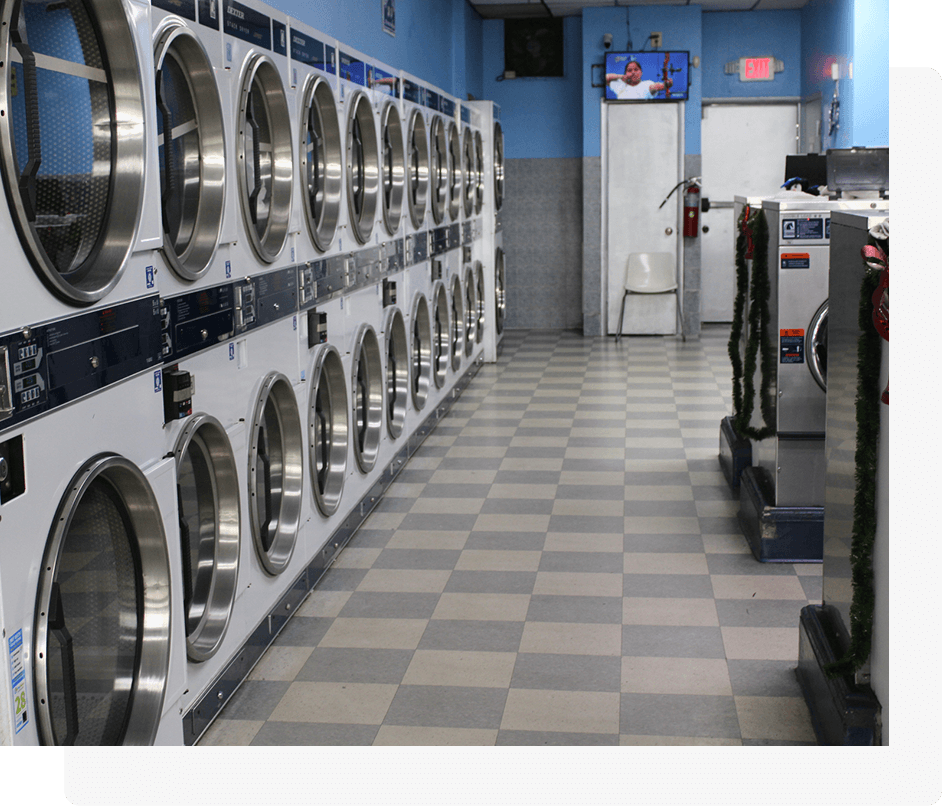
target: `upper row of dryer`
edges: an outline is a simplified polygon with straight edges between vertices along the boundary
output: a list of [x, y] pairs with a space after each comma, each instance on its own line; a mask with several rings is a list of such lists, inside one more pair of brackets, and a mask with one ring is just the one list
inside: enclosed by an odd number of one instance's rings
[[[484, 160], [500, 160], [499, 135], [482, 139], [482, 112], [399, 71], [371, 60], [264, 4], [194, 0], [91, 0], [79, 4], [52, 0], [13, 0], [0, 8], [0, 164], [9, 209], [0, 212], [0, 242], [5, 245], [4, 304], [0, 311], [0, 333], [52, 319], [98, 303], [113, 304], [148, 294], [170, 295], [340, 253], [481, 215], [486, 198], [501, 200], [503, 171]], [[484, 193], [484, 173], [494, 176], [494, 193]], [[484, 154], [484, 139], [496, 142], [492, 153]]]

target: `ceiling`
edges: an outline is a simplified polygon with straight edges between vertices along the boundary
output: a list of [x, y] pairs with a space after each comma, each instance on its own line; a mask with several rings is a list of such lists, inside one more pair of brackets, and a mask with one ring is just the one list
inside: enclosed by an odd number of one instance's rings
[[[539, 17], [558, 17], [580, 15], [584, 7], [619, 7], [668, 5], [681, 6], [692, 4], [690, 0], [468, 0], [471, 6], [485, 19]], [[696, 4], [704, 11], [736, 11], [797, 9], [806, 5], [809, 0], [697, 0]]]

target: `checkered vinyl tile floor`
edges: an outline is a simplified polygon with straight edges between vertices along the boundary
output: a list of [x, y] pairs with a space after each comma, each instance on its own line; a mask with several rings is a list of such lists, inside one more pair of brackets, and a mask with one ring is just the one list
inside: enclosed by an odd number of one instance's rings
[[736, 519], [737, 505], [717, 460], [720, 420], [731, 411], [728, 328], [707, 326], [700, 340], [653, 337], [603, 339], [556, 331], [508, 331], [498, 364], [486, 365], [402, 472], [385, 497], [204, 736], [203, 745], [815, 744], [810, 718], [795, 677], [800, 609], [821, 600], [821, 565], [761, 564], [753, 559]]

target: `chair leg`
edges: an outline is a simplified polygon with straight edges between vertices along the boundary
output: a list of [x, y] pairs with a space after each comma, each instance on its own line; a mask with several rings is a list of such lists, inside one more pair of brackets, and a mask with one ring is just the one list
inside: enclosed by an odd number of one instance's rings
[[621, 304], [620, 316], [618, 322], [618, 326], [615, 340], [617, 344], [622, 334], [626, 300], [629, 293], [625, 290]]

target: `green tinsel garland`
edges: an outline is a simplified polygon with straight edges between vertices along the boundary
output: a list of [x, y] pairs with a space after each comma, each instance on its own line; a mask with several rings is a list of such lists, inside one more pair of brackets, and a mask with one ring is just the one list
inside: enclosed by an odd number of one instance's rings
[[[882, 360], [882, 341], [873, 324], [873, 294], [879, 283], [880, 271], [866, 273], [861, 286], [858, 324], [860, 331], [858, 346], [856, 408], [855, 491], [851, 551], [850, 556], [853, 592], [849, 613], [850, 644], [843, 657], [824, 668], [829, 677], [851, 676], [869, 660], [873, 630], [874, 592], [872, 559], [876, 533], [876, 506], [877, 445], [880, 429], [880, 376]], [[879, 246], [888, 254], [888, 241], [877, 242], [871, 238], [870, 244]]]
[[[775, 418], [771, 390], [774, 356], [769, 340], [769, 308], [770, 284], [768, 270], [768, 225], [764, 212], [760, 209], [751, 214], [744, 225], [750, 230], [753, 247], [753, 262], [750, 289], [749, 331], [744, 362], [739, 353], [739, 342], [742, 331], [745, 302], [747, 271], [745, 261], [747, 235], [741, 226], [748, 207], [740, 218], [740, 233], [737, 239], [736, 265], [737, 269], [737, 295], [734, 305], [734, 317], [728, 348], [733, 370], [733, 424], [738, 435], [759, 440], [775, 435]], [[753, 428], [750, 424], [755, 403], [754, 375], [758, 356], [761, 375], [760, 406], [764, 427], [760, 429]]]

